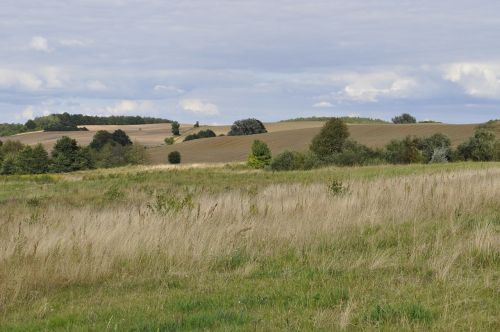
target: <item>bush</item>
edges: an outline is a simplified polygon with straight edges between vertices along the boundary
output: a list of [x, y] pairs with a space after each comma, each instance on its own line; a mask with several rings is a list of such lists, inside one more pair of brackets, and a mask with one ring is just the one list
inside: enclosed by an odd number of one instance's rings
[[1, 166], [2, 166], [0, 170], [0, 174], [5, 175], [11, 175], [16, 173], [15, 157], [12, 155], [7, 155], [3, 161]]
[[265, 142], [259, 140], [255, 140], [252, 145], [250, 154], [248, 158], [248, 165], [253, 168], [260, 169], [270, 165], [272, 157], [271, 152], [268, 146]]
[[171, 124], [171, 130], [173, 135], [175, 136], [179, 136], [180, 134], [180, 125], [177, 121], [173, 121]]
[[168, 154], [168, 160], [170, 164], [177, 164], [181, 163], [181, 155], [179, 151], [173, 151]]
[[359, 166], [375, 164], [379, 163], [383, 158], [383, 153], [373, 150], [368, 147], [351, 140], [347, 140], [343, 147], [342, 152], [333, 154], [331, 157], [326, 159], [326, 162], [341, 166]]
[[492, 160], [499, 161], [500, 161], [500, 140], [498, 140], [495, 142], [494, 149], [494, 159]]
[[228, 134], [229, 136], [250, 135], [263, 133], [267, 133], [266, 129], [262, 122], [256, 119], [250, 118], [252, 119], [247, 119], [235, 121], [230, 130]]
[[99, 151], [108, 144], [115, 145], [119, 145], [123, 146], [132, 145], [132, 142], [127, 134], [122, 130], [119, 129], [114, 132], [110, 133], [104, 130], [99, 131], [94, 135], [93, 139], [89, 145], [91, 149]]
[[411, 115], [407, 113], [404, 113], [400, 115], [393, 118], [392, 117], [392, 122], [395, 124], [409, 124], [416, 123], [416, 118]]
[[199, 121], [196, 121], [195, 125], [194, 123], [194, 128], [198, 128], [200, 125], [199, 126]]
[[347, 126], [341, 119], [337, 118], [333, 118], [328, 121], [324, 125], [319, 134], [314, 137], [310, 146], [310, 150], [317, 155], [319, 159], [324, 160], [331, 158], [333, 154], [342, 152], [344, 145], [346, 141], [349, 136], [349, 132]]
[[173, 137], [166, 137], [164, 141], [166, 145], [173, 145], [175, 142], [175, 138]]
[[494, 160], [495, 156], [495, 137], [494, 133], [482, 128], [476, 130], [474, 136], [469, 139], [468, 141], [461, 144], [457, 147], [457, 153], [459, 158], [464, 160], [483, 161], [489, 161]]
[[184, 141], [188, 141], [198, 139], [205, 138], [216, 137], [216, 135], [212, 130], [208, 129], [207, 130], [203, 130], [197, 133], [191, 134], [186, 136], [184, 140]]
[[422, 159], [421, 153], [418, 148], [417, 144], [417, 140], [413, 139], [409, 136], [408, 136], [402, 140], [391, 140], [386, 147], [386, 160], [391, 163], [396, 164], [407, 164], [411, 163], [420, 162]]
[[430, 162], [433, 157], [435, 152], [439, 150], [439, 154], [443, 154], [447, 161], [451, 160], [452, 155], [451, 148], [451, 141], [445, 134], [437, 133], [427, 138], [419, 139], [415, 140], [418, 149], [422, 152], [422, 156], [425, 162]]
[[432, 163], [447, 163], [450, 159], [450, 149], [445, 147], [439, 147], [434, 149], [433, 154], [429, 162]]

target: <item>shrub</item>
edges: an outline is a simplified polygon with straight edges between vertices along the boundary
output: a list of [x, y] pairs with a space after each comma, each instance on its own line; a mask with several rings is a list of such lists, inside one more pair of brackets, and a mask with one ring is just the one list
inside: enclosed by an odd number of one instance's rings
[[408, 136], [402, 140], [392, 140], [387, 144], [386, 149], [386, 160], [391, 163], [396, 164], [406, 164], [418, 162], [422, 160], [421, 152], [419, 150], [417, 146], [417, 141]]
[[173, 135], [175, 136], [179, 136], [180, 134], [180, 125], [177, 121], [173, 121], [171, 124], [171, 130]]
[[373, 150], [368, 147], [351, 140], [347, 140], [343, 147], [342, 152], [333, 154], [330, 158], [326, 159], [327, 163], [332, 163], [336, 165], [343, 166], [353, 166], [358, 165], [360, 166], [365, 165], [374, 164], [383, 159], [383, 155], [381, 152]]
[[248, 158], [248, 165], [253, 168], [260, 169], [270, 165], [272, 157], [271, 152], [268, 146], [265, 142], [258, 140], [254, 140], [251, 148], [251, 152]]
[[262, 122], [256, 119], [250, 118], [252, 119], [247, 119], [235, 121], [232, 126], [228, 134], [229, 136], [250, 135], [263, 133], [267, 133], [266, 129]]
[[173, 151], [168, 154], [168, 159], [169, 163], [174, 164], [179, 164], [181, 161], [181, 155], [179, 151]]
[[7, 155], [3, 161], [1, 166], [2, 166], [0, 170], [0, 174], [5, 175], [11, 175], [16, 173], [16, 170], [15, 159], [14, 155]]
[[416, 118], [411, 115], [407, 113], [404, 113], [400, 115], [393, 118], [392, 117], [392, 122], [395, 124], [407, 124], [416, 123]]
[[173, 137], [166, 137], [164, 141], [166, 145], [173, 145], [175, 142], [175, 138]]
[[146, 164], [150, 161], [149, 156], [144, 146], [137, 143], [137, 142], [132, 145], [133, 146], [128, 146], [125, 152], [125, 157], [128, 164], [130, 164], [135, 165]]
[[184, 141], [188, 141], [198, 139], [205, 138], [216, 137], [216, 135], [212, 130], [208, 129], [207, 130], [203, 130], [197, 133], [191, 134], [186, 136], [184, 140]]
[[500, 161], [500, 140], [498, 140], [495, 142], [494, 149], [494, 160], [496, 161]]
[[328, 121], [324, 125], [319, 134], [314, 137], [310, 146], [310, 150], [317, 155], [319, 159], [324, 160], [328, 159], [330, 157], [335, 153], [342, 152], [344, 145], [346, 141], [349, 136], [349, 132], [347, 126], [341, 119], [337, 118], [333, 118]]
[[432, 163], [447, 163], [450, 159], [450, 149], [445, 147], [439, 147], [434, 149], [432, 156], [429, 162]]
[[194, 123], [194, 128], [198, 128], [200, 125], [199, 126], [199, 121], [196, 121], [195, 125]]
[[482, 128], [476, 130], [473, 137], [470, 137], [468, 141], [461, 144], [457, 147], [457, 153], [460, 159], [466, 160], [481, 161], [492, 161], [495, 157], [495, 137], [494, 133]]
[[123, 146], [132, 145], [132, 142], [127, 134], [123, 130], [119, 129], [112, 133], [112, 134], [107, 131], [102, 130], [97, 132], [94, 136], [92, 141], [89, 145], [90, 148], [98, 151], [108, 144], [115, 145], [119, 145]]
[[449, 138], [445, 135], [441, 133], [437, 133], [429, 137], [421, 139], [416, 139], [417, 148], [422, 152], [422, 156], [425, 162], [430, 162], [435, 152], [439, 149], [439, 153], [443, 154], [447, 161], [451, 160], [451, 142]]

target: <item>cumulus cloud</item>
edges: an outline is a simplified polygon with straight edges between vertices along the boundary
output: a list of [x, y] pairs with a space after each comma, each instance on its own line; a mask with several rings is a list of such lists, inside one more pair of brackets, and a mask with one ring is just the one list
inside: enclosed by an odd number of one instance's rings
[[49, 47], [47, 39], [41, 36], [37, 36], [33, 37], [30, 43], [30, 48], [31, 48], [38, 51], [46, 52], [50, 52], [51, 50]]
[[457, 84], [462, 87], [467, 94], [476, 97], [500, 98], [500, 64], [486, 63], [456, 63], [444, 66], [444, 79], [448, 80]]
[[380, 98], [404, 98], [409, 97], [418, 85], [416, 79], [400, 75], [394, 72], [376, 72], [374, 73], [351, 73], [338, 76], [334, 79], [345, 83], [344, 88], [338, 92], [338, 98], [344, 100], [348, 100], [364, 102], [378, 102]]
[[217, 105], [198, 99], [185, 99], [181, 100], [179, 104], [182, 109], [186, 111], [198, 114], [207, 115], [211, 116], [214, 115], [218, 115], [219, 111]]
[[313, 105], [314, 108], [328, 108], [333, 107], [333, 104], [327, 101], [320, 101], [322, 102], [318, 102], [314, 104]]
[[94, 81], [89, 81], [87, 84], [87, 88], [92, 91], [103, 91], [107, 90], [107, 86], [105, 84], [98, 80], [92, 80]]

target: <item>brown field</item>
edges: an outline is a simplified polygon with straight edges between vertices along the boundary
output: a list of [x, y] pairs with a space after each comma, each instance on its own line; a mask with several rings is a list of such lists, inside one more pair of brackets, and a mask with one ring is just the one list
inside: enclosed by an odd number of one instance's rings
[[[198, 129], [194, 129], [190, 124], [181, 125], [181, 135], [173, 146], [164, 146], [163, 141], [166, 137], [171, 136], [170, 124], [133, 125], [127, 126], [86, 126], [90, 130], [86, 132], [42, 132], [30, 133], [13, 136], [6, 138], [18, 140], [25, 144], [33, 144], [42, 143], [45, 147], [50, 149], [59, 138], [66, 135], [76, 139], [83, 145], [89, 144], [94, 134], [99, 130], [113, 131], [119, 128], [125, 130], [132, 140], [148, 147], [152, 160], [155, 164], [164, 163], [168, 153], [174, 150], [181, 152], [183, 163], [194, 163], [244, 161], [254, 139], [264, 140], [270, 147], [274, 154], [287, 150], [306, 150], [312, 139], [319, 131], [324, 122], [317, 121], [304, 121], [302, 122], [287, 122], [265, 123], [268, 133], [250, 136], [230, 137], [226, 136], [187, 142], [182, 142], [185, 136], [198, 130], [211, 129], [218, 135], [225, 134], [229, 131], [230, 126], [226, 125], [216, 126], [202, 126]], [[425, 124], [403, 125], [381, 124], [351, 124], [349, 128], [352, 139], [371, 147], [382, 147], [394, 138], [402, 138], [408, 135], [421, 136], [428, 136], [440, 132], [450, 137], [454, 146], [464, 141], [473, 134], [476, 124], [463, 124], [459, 125], [443, 124]], [[497, 134], [500, 137], [500, 128], [496, 128]]]
[[[312, 139], [319, 131], [322, 123], [318, 122], [319, 126], [314, 127], [308, 123], [309, 127], [301, 128], [296, 125], [294, 129], [286, 130], [278, 126], [279, 130], [269, 127], [269, 133], [249, 136], [218, 137], [209, 139], [196, 140], [170, 146], [161, 146], [150, 149], [151, 158], [154, 163], [164, 163], [169, 152], [176, 150], [182, 154], [182, 163], [220, 162], [243, 161], [247, 158], [252, 142], [256, 139], [262, 140], [267, 143], [274, 154], [287, 150], [294, 150], [303, 151], [307, 149]], [[354, 124], [349, 126], [352, 139], [371, 147], [382, 147], [394, 138], [402, 138], [408, 135], [427, 136], [440, 132], [449, 136], [454, 146], [458, 145], [472, 135], [476, 126], [472, 124], [460, 125], [436, 124], [396, 125], [386, 124]]]

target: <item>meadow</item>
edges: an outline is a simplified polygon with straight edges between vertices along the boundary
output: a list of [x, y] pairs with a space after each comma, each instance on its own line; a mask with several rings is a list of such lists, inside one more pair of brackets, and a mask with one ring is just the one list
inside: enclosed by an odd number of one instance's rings
[[478, 163], [445, 164], [335, 168], [275, 173], [248, 169], [240, 164], [208, 166], [143, 166], [52, 175], [0, 177], [0, 330], [11, 331], [123, 330], [134, 331], [221, 330], [227, 331], [318, 330], [489, 330], [500, 330], [500, 163]]

